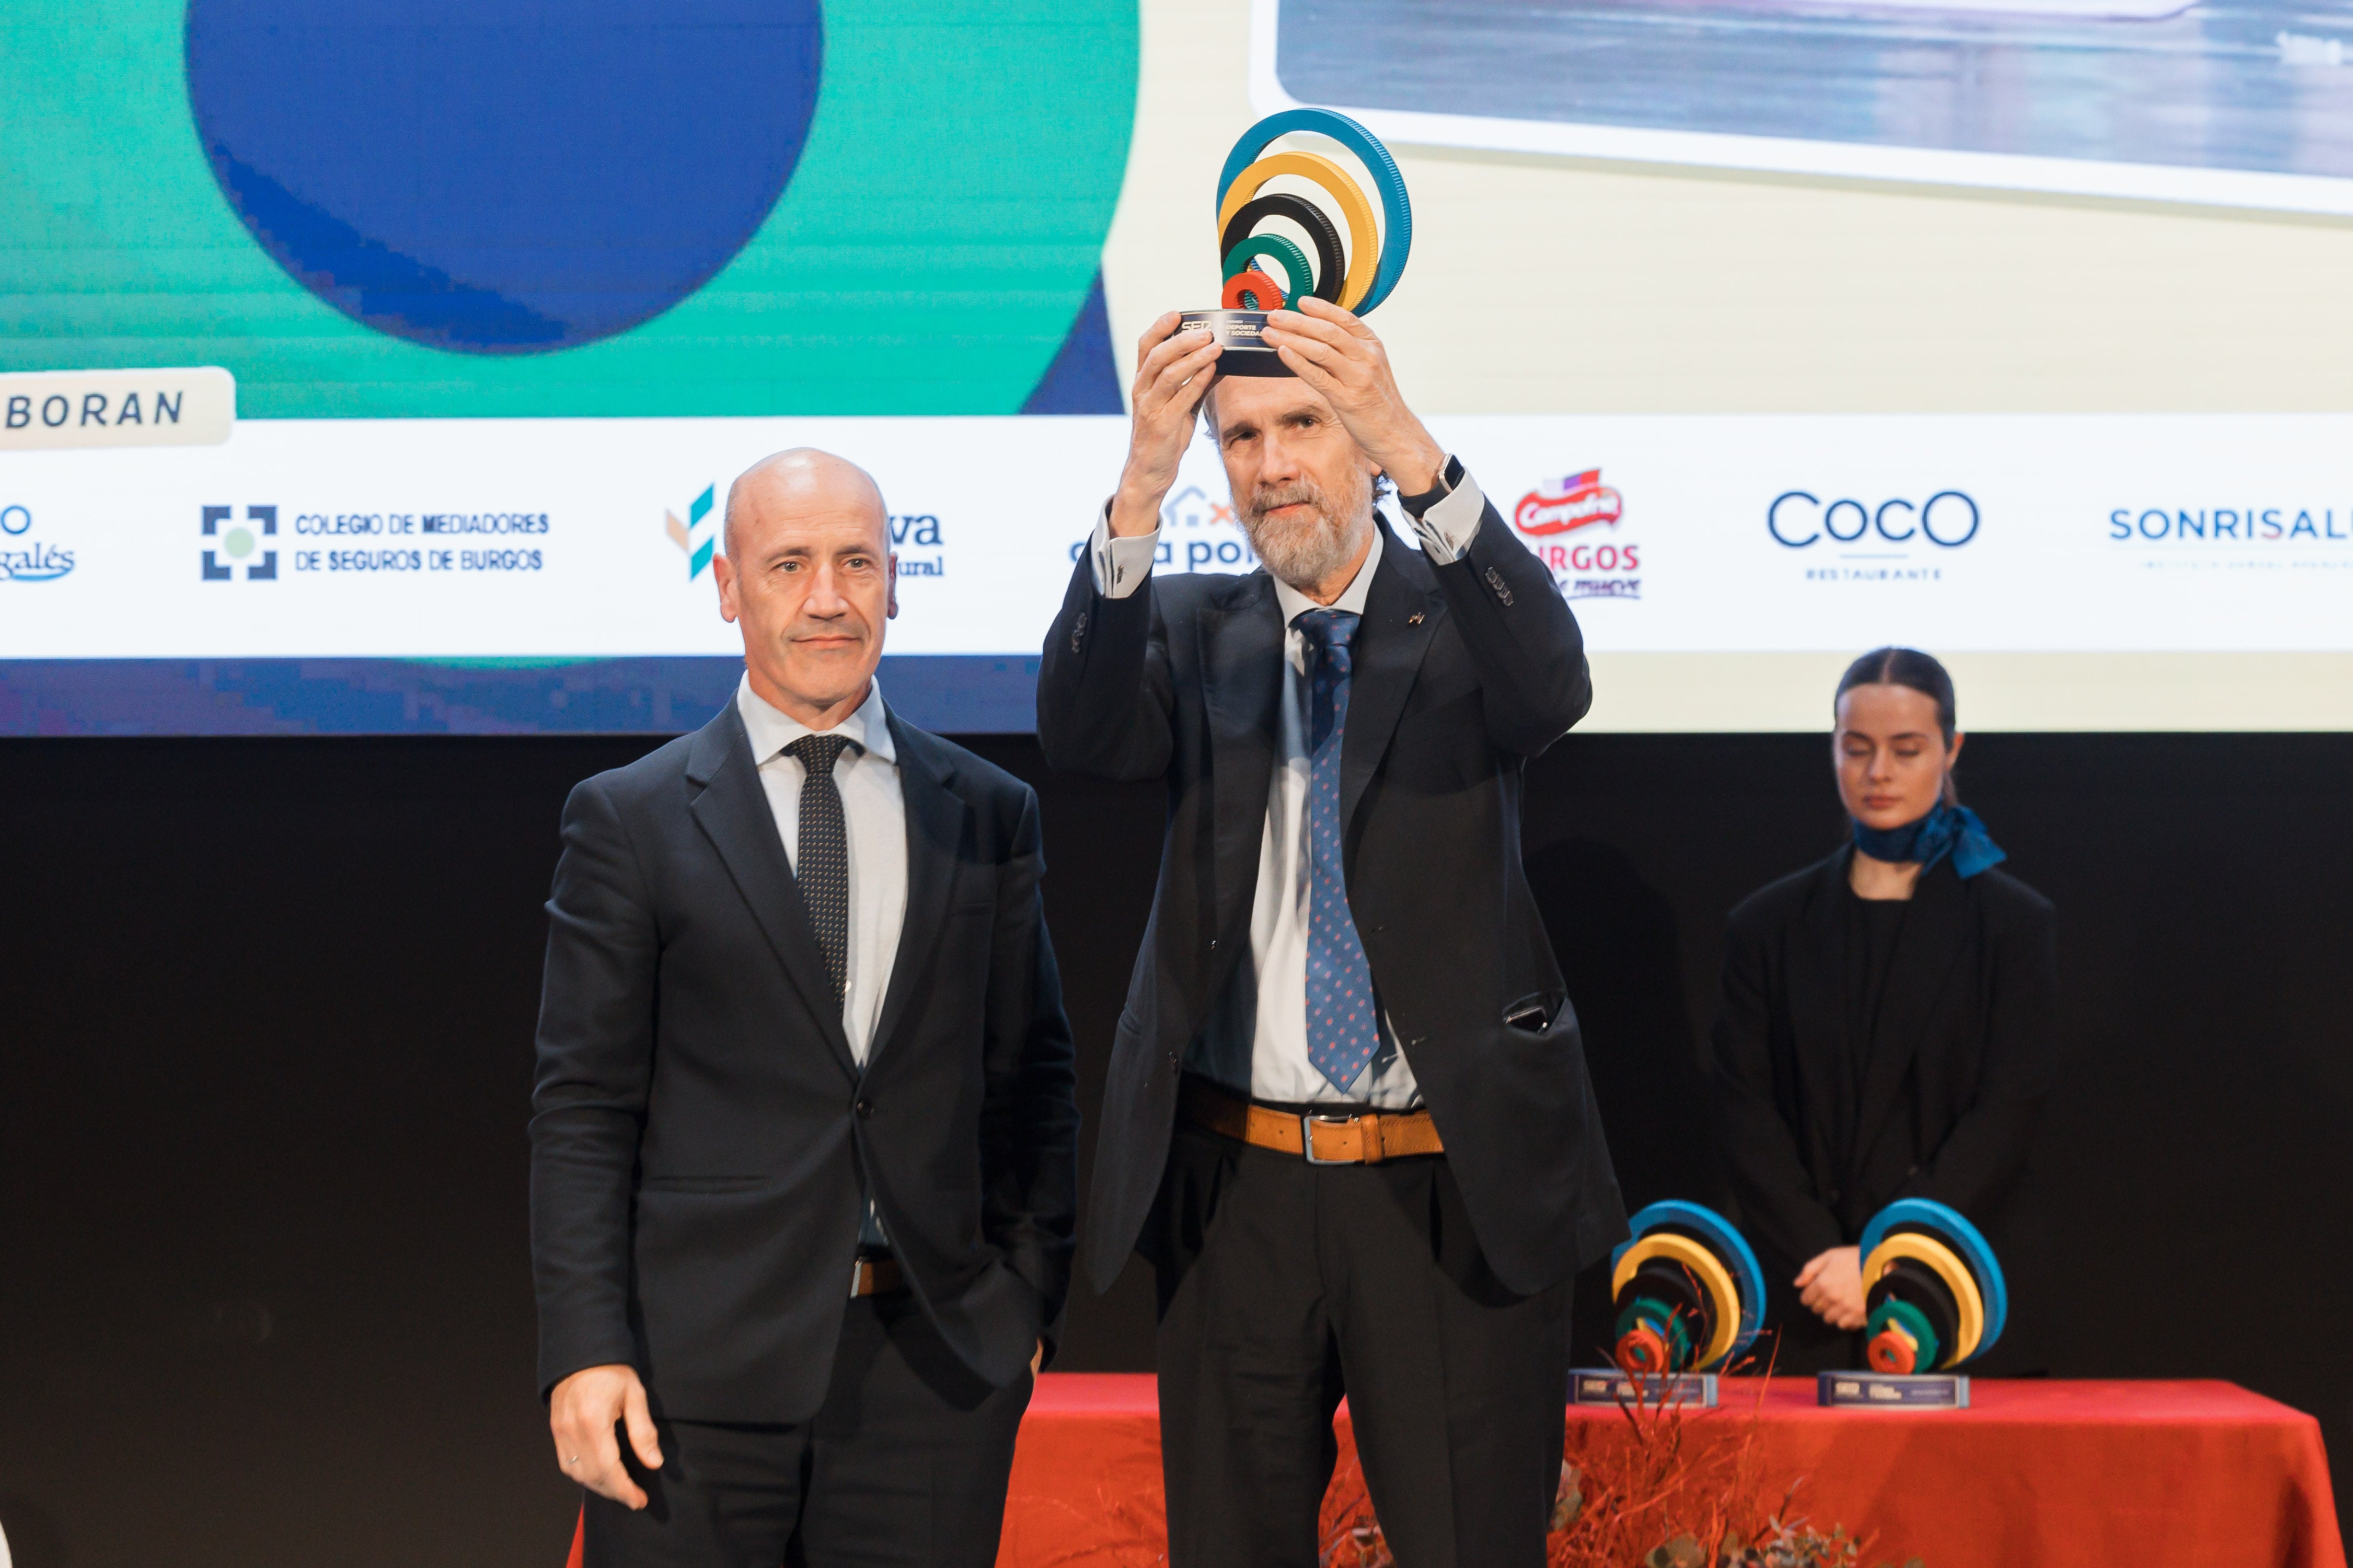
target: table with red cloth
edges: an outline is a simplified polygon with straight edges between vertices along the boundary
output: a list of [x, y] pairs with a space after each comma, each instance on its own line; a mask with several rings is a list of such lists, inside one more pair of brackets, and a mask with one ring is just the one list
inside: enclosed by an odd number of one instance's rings
[[[1803, 1477], [1799, 1510], [1824, 1528], [1836, 1521], [1866, 1527], [1875, 1538], [1865, 1563], [1919, 1555], [1929, 1568], [2343, 1568], [2346, 1563], [2318, 1425], [2315, 1418], [2223, 1382], [1975, 1381], [1970, 1408], [1957, 1412], [1819, 1409], [1811, 1380], [1725, 1380], [1719, 1410], [1691, 1415], [1693, 1422], [1757, 1422], [1761, 1473], [1779, 1487]], [[1046, 1373], [1019, 1433], [998, 1568], [1146, 1568], [1165, 1551], [1156, 1404], [1149, 1375]], [[1572, 1409], [1571, 1420], [1624, 1422], [1615, 1409]], [[1344, 1469], [1349, 1443], [1345, 1406], [1340, 1419]]]

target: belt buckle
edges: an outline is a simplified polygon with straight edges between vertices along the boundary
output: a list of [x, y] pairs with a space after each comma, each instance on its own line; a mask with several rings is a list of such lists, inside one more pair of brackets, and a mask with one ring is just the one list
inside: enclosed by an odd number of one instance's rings
[[1314, 1122], [1336, 1125], [1345, 1125], [1360, 1120], [1356, 1114], [1308, 1113], [1300, 1114], [1303, 1154], [1308, 1164], [1321, 1166], [1336, 1166], [1361, 1163], [1362, 1160], [1334, 1159], [1327, 1161], [1314, 1155], [1312, 1129]]

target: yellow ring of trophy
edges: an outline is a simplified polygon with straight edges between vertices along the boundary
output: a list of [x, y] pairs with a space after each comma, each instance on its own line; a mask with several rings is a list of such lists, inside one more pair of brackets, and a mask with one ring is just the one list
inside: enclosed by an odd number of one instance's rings
[[1699, 1279], [1714, 1303], [1715, 1324], [1710, 1343], [1694, 1364], [1701, 1369], [1714, 1364], [1731, 1351], [1738, 1334], [1742, 1306], [1729, 1272], [1713, 1252], [1697, 1241], [1671, 1232], [1656, 1231], [1645, 1235], [1629, 1247], [1613, 1270], [1612, 1295], [1622, 1289], [1641, 1263], [1656, 1257], [1667, 1258], [1690, 1268]]
[[1907, 1258], [1922, 1263], [1941, 1278], [1955, 1298], [1959, 1318], [1957, 1344], [1943, 1364], [1947, 1366], [1957, 1365], [1974, 1354], [1982, 1336], [1985, 1321], [1982, 1295], [1969, 1268], [1956, 1253], [1936, 1239], [1918, 1232], [1898, 1232], [1886, 1236], [1866, 1261], [1863, 1275], [1866, 1293], [1894, 1259]]
[[1277, 175], [1300, 175], [1320, 186], [1339, 203], [1348, 226], [1351, 240], [1349, 264], [1338, 301], [1343, 309], [1353, 309], [1368, 292], [1378, 261], [1380, 247], [1376, 218], [1370, 203], [1345, 168], [1326, 157], [1308, 153], [1283, 152], [1259, 160], [1244, 169], [1227, 190], [1218, 217], [1218, 232], [1221, 235], [1235, 212]]

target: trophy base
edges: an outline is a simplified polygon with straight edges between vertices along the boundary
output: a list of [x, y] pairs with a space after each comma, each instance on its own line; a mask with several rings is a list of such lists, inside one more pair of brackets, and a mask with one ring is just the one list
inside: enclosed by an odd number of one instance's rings
[[1214, 340], [1224, 351], [1218, 359], [1219, 374], [1265, 377], [1292, 377], [1294, 373], [1283, 365], [1277, 353], [1260, 340], [1268, 321], [1268, 312], [1219, 310], [1183, 311], [1176, 330], [1181, 332], [1206, 329], [1213, 332]]
[[1711, 1373], [1649, 1374], [1634, 1375], [1611, 1368], [1571, 1369], [1571, 1405], [1581, 1406], [1613, 1406], [1638, 1403], [1649, 1405], [1679, 1405], [1688, 1408], [1715, 1408], [1718, 1404], [1718, 1379]]
[[1867, 1372], [1838, 1373], [1825, 1371], [1818, 1373], [1818, 1405], [1823, 1407], [1889, 1409], [1967, 1409], [1969, 1405], [1969, 1377], [1959, 1374], [1901, 1374]]

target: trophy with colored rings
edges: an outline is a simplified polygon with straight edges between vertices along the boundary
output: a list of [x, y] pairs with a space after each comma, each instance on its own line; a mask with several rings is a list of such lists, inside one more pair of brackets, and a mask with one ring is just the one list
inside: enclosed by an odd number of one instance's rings
[[1577, 1404], [1599, 1405], [1640, 1402], [1713, 1407], [1718, 1400], [1715, 1374], [1740, 1356], [1758, 1337], [1765, 1292], [1762, 1272], [1746, 1239], [1717, 1214], [1698, 1205], [1671, 1200], [1649, 1205], [1630, 1218], [1630, 1237], [1613, 1253], [1612, 1296], [1616, 1315], [1612, 1368], [1573, 1371], [1572, 1395]]
[[[1253, 125], [1234, 145], [1218, 178], [1217, 236], [1224, 284], [1220, 309], [1183, 312], [1178, 331], [1209, 330], [1223, 351], [1217, 369], [1224, 374], [1278, 376], [1293, 374], [1262, 340], [1268, 314], [1310, 293], [1362, 318], [1388, 298], [1404, 270], [1411, 242], [1411, 212], [1402, 177], [1388, 150], [1369, 131], [1346, 116], [1319, 109], [1296, 109], [1271, 115]], [[1296, 145], [1269, 151], [1286, 137], [1320, 138], [1351, 154], [1370, 177], [1378, 199], [1378, 209], [1352, 174], [1327, 153]], [[1304, 183], [1317, 198], [1267, 188], [1284, 175]]]
[[1951, 1370], [1990, 1350], [2007, 1325], [2007, 1290], [2002, 1270], [1984, 1237], [1968, 1219], [1947, 1205], [1924, 1199], [1904, 1199], [1886, 1206], [1866, 1225], [1859, 1244], [1868, 1316], [1865, 1331], [1870, 1373], [1819, 1374], [1819, 1404], [1872, 1407], [1966, 1408], [1968, 1402], [1968, 1379]]

